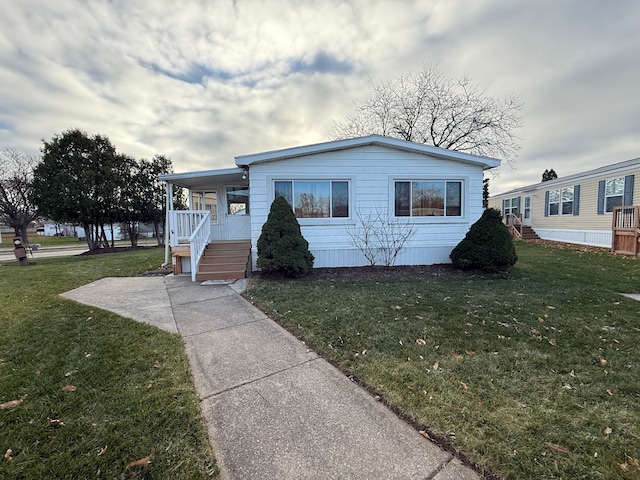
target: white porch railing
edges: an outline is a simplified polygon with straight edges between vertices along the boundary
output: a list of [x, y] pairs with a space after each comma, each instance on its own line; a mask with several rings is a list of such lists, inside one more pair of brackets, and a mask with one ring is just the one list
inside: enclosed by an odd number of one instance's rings
[[190, 250], [191, 271], [192, 281], [196, 282], [196, 275], [200, 259], [210, 239], [210, 232], [211, 228], [210, 217], [210, 212], [207, 211], [205, 215], [202, 218], [189, 238]]
[[209, 210], [172, 210], [169, 212], [170, 232], [170, 246], [176, 246], [180, 243], [187, 243], [197, 227], [201, 222], [205, 215], [210, 215]]
[[196, 275], [199, 262], [204, 251], [210, 240], [211, 230], [211, 221], [210, 223], [211, 212], [207, 210], [174, 210], [169, 212], [170, 232], [170, 245], [173, 247], [182, 244], [189, 244], [190, 248], [190, 260], [192, 281], [196, 281]]

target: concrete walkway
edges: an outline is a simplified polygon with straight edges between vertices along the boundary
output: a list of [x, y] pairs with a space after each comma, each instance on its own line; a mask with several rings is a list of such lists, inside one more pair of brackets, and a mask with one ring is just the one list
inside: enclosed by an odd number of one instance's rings
[[241, 289], [244, 285], [205, 285], [191, 282], [189, 277], [169, 277], [107, 278], [63, 294], [67, 298], [104, 309], [180, 334], [183, 338], [208, 430], [223, 480], [280, 479], [371, 479], [462, 480], [479, 478], [473, 471], [423, 437], [358, 386], [244, 299], [234, 288]]

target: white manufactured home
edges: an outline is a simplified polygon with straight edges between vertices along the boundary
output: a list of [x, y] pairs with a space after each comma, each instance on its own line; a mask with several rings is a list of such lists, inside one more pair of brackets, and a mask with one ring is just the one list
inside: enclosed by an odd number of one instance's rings
[[640, 176], [640, 157], [595, 169], [515, 189], [493, 196], [489, 200], [489, 206], [501, 210], [506, 221], [513, 226], [531, 227], [540, 238], [555, 241], [611, 248], [615, 251], [633, 254], [638, 254], [638, 208], [640, 197], [634, 185], [636, 176]]
[[[191, 272], [193, 279], [237, 278], [256, 268], [257, 242], [273, 201], [279, 195], [284, 196], [292, 206], [315, 260], [314, 267], [367, 266], [368, 261], [349, 235], [364, 218], [374, 218], [388, 226], [396, 224], [409, 225], [414, 232], [396, 259], [396, 265], [422, 265], [448, 263], [451, 250], [462, 240], [469, 228], [482, 214], [483, 171], [500, 165], [498, 160], [375, 135], [235, 157], [236, 168], [162, 175], [161, 179], [167, 182], [167, 245], [173, 257], [174, 270]], [[188, 211], [174, 210], [171, 199], [173, 186], [187, 188], [190, 203]], [[248, 254], [243, 257], [237, 249], [246, 249]]]

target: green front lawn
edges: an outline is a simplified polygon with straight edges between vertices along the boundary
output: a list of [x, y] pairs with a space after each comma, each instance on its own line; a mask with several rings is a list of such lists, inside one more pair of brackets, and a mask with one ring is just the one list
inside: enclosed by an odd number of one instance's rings
[[640, 262], [636, 259], [549, 245], [517, 243], [518, 263], [508, 274], [429, 277], [388, 280], [304, 280], [280, 282], [256, 278], [245, 296], [375, 393], [434, 438], [503, 478], [640, 479], [640, 302], [621, 296], [619, 292], [640, 292]]
[[59, 478], [157, 478], [178, 479], [217, 478], [217, 467], [207, 439], [188, 363], [180, 336], [59, 297], [59, 293], [107, 276], [132, 276], [157, 267], [163, 261], [161, 248], [105, 255], [35, 259], [29, 267], [19, 267], [17, 261], [1, 262], [0, 271], [0, 479]]

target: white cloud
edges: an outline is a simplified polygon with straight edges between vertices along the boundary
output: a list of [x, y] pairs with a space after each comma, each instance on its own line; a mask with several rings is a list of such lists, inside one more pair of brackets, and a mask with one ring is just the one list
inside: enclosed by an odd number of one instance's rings
[[124, 0], [83, 2], [79, 0], [9, 0], [0, 19], [0, 142], [31, 152], [40, 149], [41, 140], [75, 127], [107, 135], [120, 151], [139, 157], [162, 153], [171, 157], [178, 172], [231, 166], [236, 155], [327, 140], [331, 124], [352, 111], [354, 101], [368, 96], [368, 80], [381, 81], [434, 62], [446, 76], [459, 77], [467, 73], [492, 96], [504, 97], [517, 93], [524, 100], [521, 153], [514, 171], [503, 168], [500, 177], [492, 180], [492, 193], [537, 180], [546, 167], [563, 175], [640, 156], [637, 125], [640, 36], [636, 23], [640, 8], [633, 0], [607, 2], [574, 0], [505, 2], [497, 0], [474, 1], [389, 0], [325, 1], [320, 2], [225, 0], [131, 2]]

